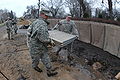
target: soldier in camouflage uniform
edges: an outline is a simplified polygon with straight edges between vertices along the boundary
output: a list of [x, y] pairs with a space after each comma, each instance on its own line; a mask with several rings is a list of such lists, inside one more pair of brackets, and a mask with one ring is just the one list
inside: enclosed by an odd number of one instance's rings
[[74, 22], [74, 21], [71, 20], [71, 16], [67, 16], [66, 19], [59, 21], [58, 24], [56, 24], [54, 28], [52, 28], [63, 32], [65, 32], [70, 34], [77, 35], [78, 37], [78, 32], [76, 28], [76, 26]]
[[43, 71], [38, 67], [39, 62], [40, 58], [42, 62], [45, 66], [47, 70], [47, 75], [50, 76], [48, 77], [53, 76], [57, 74], [53, 68], [48, 54], [48, 49], [47, 45], [53, 43], [51, 39], [49, 37], [48, 28], [48, 24], [47, 19], [50, 14], [51, 13], [47, 10], [41, 10], [40, 14], [40, 18], [36, 20], [30, 25], [28, 29], [28, 34], [27, 32], [28, 36], [28, 45], [30, 53], [32, 60], [32, 66], [36, 71], [41, 72]]
[[[62, 20], [57, 23], [53, 29], [53, 30], [57, 30], [67, 33], [74, 35], [77, 35], [75, 36], [79, 37], [78, 34], [79, 36], [78, 30], [77, 32], [76, 26], [74, 22], [74, 21], [71, 20], [71, 16], [67, 16], [66, 19]], [[71, 55], [72, 51], [73, 42], [64, 47], [57, 47], [59, 48], [57, 52], [57, 54], [61, 55], [63, 53], [58, 53], [62, 50], [61, 49], [67, 50], [68, 53], [64, 52], [62, 52], [67, 54], [62, 55], [62, 59], [63, 57], [66, 58], [62, 60], [69, 61], [70, 60], [71, 62], [70, 58], [71, 60], [70, 56], [71, 58], [70, 53]]]
[[12, 26], [12, 21], [10, 17], [8, 17], [8, 20], [6, 22], [6, 27], [8, 28], [6, 28], [8, 36], [9, 41], [11, 39], [13, 39], [13, 35]]
[[12, 19], [12, 23], [13, 29], [14, 34], [17, 34], [18, 27], [17, 26], [17, 21], [14, 19]]

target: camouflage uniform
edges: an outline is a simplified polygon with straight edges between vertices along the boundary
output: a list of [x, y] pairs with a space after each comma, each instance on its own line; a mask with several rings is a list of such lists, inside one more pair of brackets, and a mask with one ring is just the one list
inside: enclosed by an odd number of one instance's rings
[[71, 34], [76, 35], [78, 36], [78, 32], [76, 28], [76, 26], [74, 22], [75, 21], [69, 20], [71, 21], [67, 21], [65, 18], [65, 20], [61, 20], [58, 24], [54, 25], [56, 26], [52, 29], [54, 29], [64, 32]]
[[29, 49], [32, 60], [32, 66], [33, 68], [37, 66], [38, 66], [40, 58], [41, 60], [47, 69], [51, 69], [52, 65], [51, 67], [51, 62], [48, 54], [48, 50], [47, 46], [50, 42], [49, 34], [48, 31], [47, 26], [48, 28], [46, 21], [42, 18], [41, 17], [35, 21], [29, 26], [28, 31], [28, 41]]
[[[55, 27], [52, 29], [62, 31], [62, 32], [69, 33], [69, 34], [76, 35], [77, 37], [80, 37], [78, 36], [78, 32], [76, 28], [76, 25], [75, 24], [74, 21], [71, 20], [70, 21], [68, 21], [65, 19], [60, 21], [58, 24], [55, 25]], [[63, 58], [64, 57], [65, 59], [62, 60], [68, 61], [68, 57], [70, 57], [70, 55], [72, 51], [73, 42], [71, 44], [68, 44], [67, 46], [64, 47], [59, 47], [58, 51], [57, 51], [57, 54], [62, 55], [61, 57]], [[68, 53], [66, 53], [66, 51], [64, 52], [61, 51], [61, 49], [67, 50]], [[65, 53], [64, 56], [63, 53]], [[61, 51], [61, 52], [60, 51]], [[59, 52], [60, 52], [60, 53]]]
[[13, 29], [14, 34], [17, 34], [17, 30], [18, 30], [17, 24], [15, 20], [12, 20], [12, 24], [13, 28], [12, 31]]
[[13, 37], [12, 24], [12, 20], [8, 19], [6, 22], [6, 24], [7, 28], [6, 28], [8, 36], [8, 39], [11, 39]]

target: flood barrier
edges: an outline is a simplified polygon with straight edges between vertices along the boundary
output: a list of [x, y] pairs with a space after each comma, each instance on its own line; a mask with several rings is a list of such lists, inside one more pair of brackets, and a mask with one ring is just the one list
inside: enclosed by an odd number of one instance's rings
[[[89, 43], [103, 49], [104, 50], [109, 52], [114, 55], [119, 57], [120, 59], [120, 26], [110, 24], [102, 23], [95, 22], [89, 21], [75, 21], [75, 22], [77, 26], [77, 28], [79, 32], [79, 40], [83, 41], [84, 42]], [[50, 21], [50, 28], [54, 27], [55, 25], [60, 19], [52, 19], [48, 20]]]

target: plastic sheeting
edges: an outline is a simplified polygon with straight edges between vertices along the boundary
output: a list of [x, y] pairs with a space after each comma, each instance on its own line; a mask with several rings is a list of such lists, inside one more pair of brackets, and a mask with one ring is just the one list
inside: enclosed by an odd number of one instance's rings
[[103, 48], [104, 40], [104, 25], [103, 25], [100, 23], [94, 23], [96, 24], [90, 23], [90, 30], [91, 34], [90, 32], [91, 36], [91, 37], [90, 41], [91, 39], [90, 43], [98, 47]]
[[[83, 22], [78, 22], [77, 26], [78, 28], [77, 27], [79, 34], [79, 38], [80, 40], [85, 42], [90, 43], [90, 24], [87, 24]], [[78, 26], [78, 24], [79, 24], [79, 25]]]
[[111, 25], [106, 25], [105, 28], [106, 26], [105, 30], [106, 28], [105, 33], [105, 37], [104, 50], [107, 51], [108, 51], [113, 54], [119, 57], [120, 57], [120, 27], [115, 26]]

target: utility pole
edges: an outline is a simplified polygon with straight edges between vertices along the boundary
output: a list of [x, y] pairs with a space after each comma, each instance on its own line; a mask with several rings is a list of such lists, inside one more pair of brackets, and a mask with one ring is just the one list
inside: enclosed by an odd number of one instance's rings
[[38, 17], [39, 19], [39, 15], [40, 5], [40, 0], [38, 0]]

